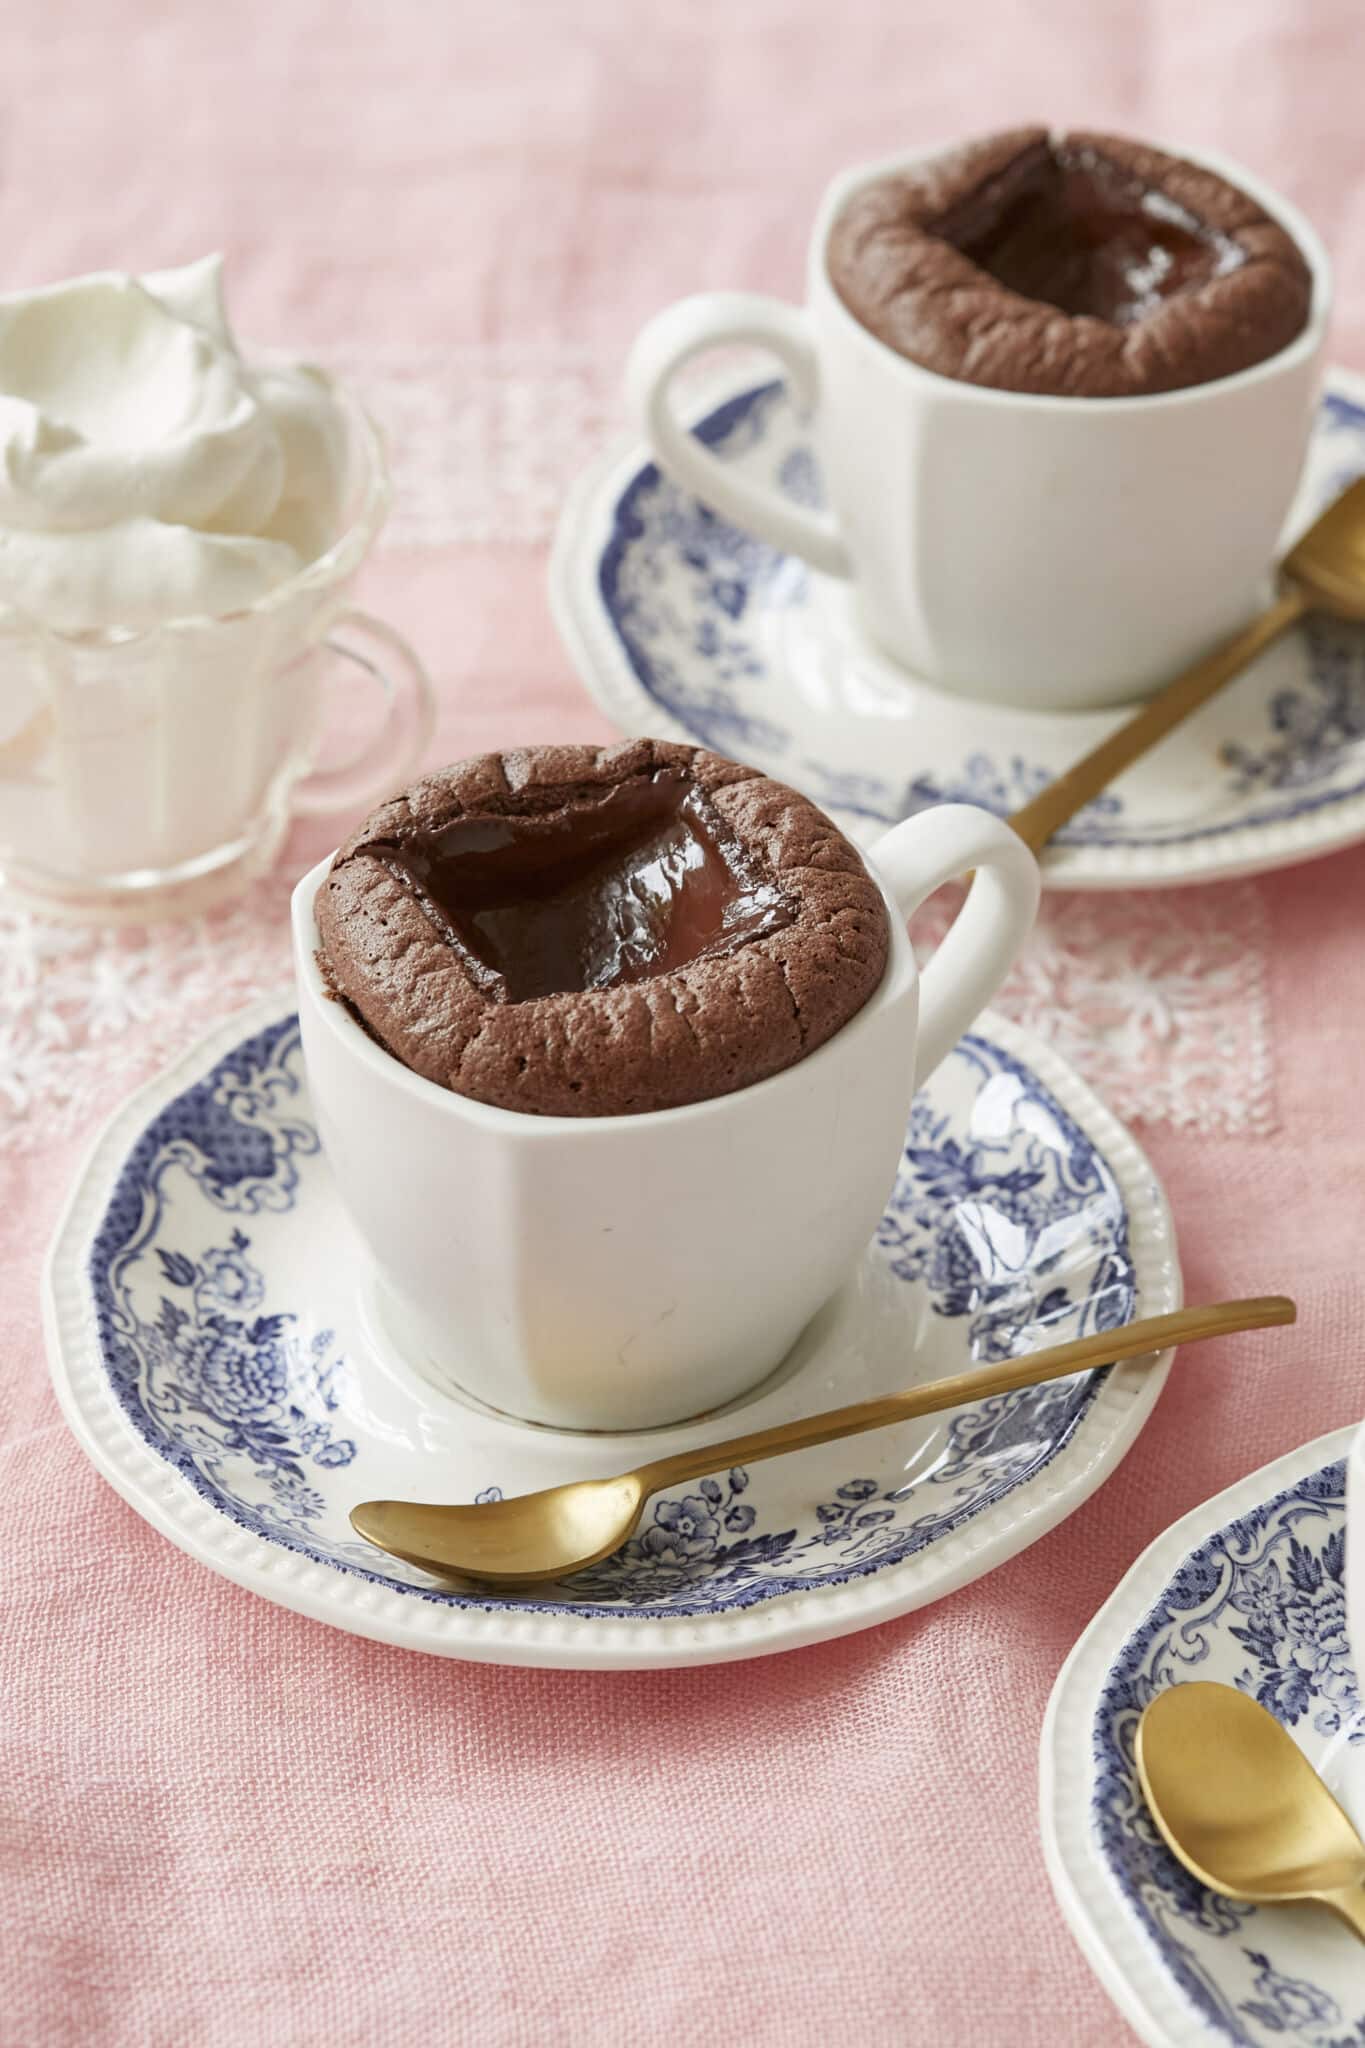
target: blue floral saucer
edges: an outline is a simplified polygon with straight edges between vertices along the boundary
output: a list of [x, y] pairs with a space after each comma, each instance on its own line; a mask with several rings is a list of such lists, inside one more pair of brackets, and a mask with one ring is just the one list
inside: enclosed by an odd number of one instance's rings
[[[865, 844], [907, 814], [944, 799], [973, 801], [1008, 814], [1105, 736], [1126, 713], [1024, 713], [943, 694], [880, 655], [859, 633], [844, 587], [729, 526], [664, 478], [639, 448], [606, 459], [581, 480], [563, 511], [549, 580], [558, 626], [595, 700], [624, 731], [700, 741], [803, 788]], [[1061, 832], [1043, 860], [1046, 882], [1066, 889], [1162, 886], [1283, 866], [1365, 837], [1365, 632], [1318, 620], [1268, 653]], [[805, 427], [782, 385], [739, 383], [732, 373], [697, 413], [696, 431], [725, 460], [803, 503], [819, 501], [819, 482]], [[1291, 532], [1365, 468], [1365, 382], [1333, 372], [1323, 398]]]
[[1159, 1691], [1189, 1678], [1215, 1679], [1252, 1693], [1288, 1727], [1359, 1826], [1365, 1823], [1365, 1719], [1347, 1634], [1343, 1589], [1346, 1460], [1352, 1429], [1320, 1439], [1246, 1479], [1178, 1522], [1145, 1552], [1078, 1643], [1056, 1683], [1042, 1738], [1042, 1825], [1048, 1868], [1061, 1905], [1094, 1967], [1126, 2017], [1153, 2048], [1219, 2043], [1245, 2048], [1365, 2048], [1365, 1960], [1356, 1937], [1315, 1908], [1252, 1908], [1215, 1896], [1189, 1877], [1163, 1845], [1142, 1801], [1133, 1760], [1134, 1731], [1142, 1710]]
[[[145, 1517], [198, 1559], [265, 1596], [352, 1631], [443, 1654], [519, 1663], [609, 1668], [706, 1662], [783, 1649], [872, 1624], [938, 1597], [1026, 1547], [1084, 1499], [1123, 1455], [1155, 1403], [1168, 1361], [1124, 1366], [983, 1403], [980, 1407], [704, 1480], [693, 1491], [652, 1501], [642, 1533], [614, 1557], [558, 1587], [511, 1597], [453, 1593], [356, 1539], [346, 1520], [349, 1506], [371, 1496], [473, 1499], [611, 1471], [719, 1432], [716, 1420], [637, 1438], [548, 1432], [439, 1394], [386, 1350], [371, 1313], [364, 1263], [320, 1152], [292, 1007], [276, 999], [231, 1020], [119, 1112], [97, 1143], [55, 1239], [45, 1288], [52, 1374], [70, 1424], [98, 1468]], [[778, 1421], [1174, 1307], [1180, 1292], [1168, 1206], [1150, 1167], [1129, 1136], [1048, 1048], [995, 1019], [964, 1040], [916, 1100], [898, 1180], [874, 1245], [773, 1378], [741, 1405], [746, 1427]]]

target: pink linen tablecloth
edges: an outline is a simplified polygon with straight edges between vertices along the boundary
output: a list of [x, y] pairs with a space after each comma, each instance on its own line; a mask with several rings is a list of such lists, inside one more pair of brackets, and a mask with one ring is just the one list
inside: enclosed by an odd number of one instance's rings
[[[327, 844], [313, 829], [243, 906], [201, 928], [130, 942], [0, 921], [0, 1673], [0, 2040], [14, 2047], [429, 2043], [1001, 2044], [1005, 2048], [1132, 2041], [1082, 1961], [1046, 1887], [1036, 1827], [1036, 1743], [1048, 1689], [1071, 1642], [1141, 1548], [1174, 1517], [1260, 1463], [1365, 1411], [1360, 1210], [1365, 849], [1276, 877], [1176, 895], [1053, 901], [1005, 1006], [1051, 1033], [1140, 1131], [1174, 1198], [1191, 1296], [1290, 1287], [1303, 1308], [1294, 1333], [1230, 1343], [1179, 1371], [1121, 1472], [1073, 1519], [1010, 1566], [929, 1610], [847, 1641], [750, 1664], [663, 1675], [589, 1676], [460, 1666], [350, 1639], [265, 1604], [198, 1568], [142, 1524], [83, 1462], [49, 1393], [36, 1312], [40, 1261], [69, 1179], [97, 1120], [219, 1010], [283, 978], [286, 880]], [[1256, 167], [1316, 218], [1339, 265], [1338, 358], [1365, 365], [1365, 156], [1358, 0], [985, 0], [689, 0], [482, 0], [240, 0], [231, 8], [167, 0], [10, 0], [0, 78], [0, 289], [105, 265], [166, 266], [221, 246], [241, 332], [314, 349], [350, 373], [391, 427], [401, 501], [366, 592], [424, 651], [442, 700], [434, 758], [524, 740], [607, 735], [557, 644], [542, 596], [546, 540], [564, 483], [621, 422], [615, 380], [630, 335], [655, 306], [692, 288], [738, 284], [797, 293], [808, 218], [827, 175], [845, 161], [1023, 118], [1086, 122], [1218, 146]]]

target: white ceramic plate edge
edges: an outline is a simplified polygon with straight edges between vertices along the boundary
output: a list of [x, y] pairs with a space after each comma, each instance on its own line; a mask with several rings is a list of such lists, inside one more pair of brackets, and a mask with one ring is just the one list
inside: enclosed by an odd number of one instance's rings
[[[591, 698], [627, 735], [659, 737], [696, 745], [696, 734], [644, 695], [602, 603], [596, 575], [617, 503], [627, 483], [653, 459], [643, 443], [622, 438], [589, 465], [570, 488], [557, 525], [548, 568], [549, 599], [554, 622]], [[1058, 846], [1046, 851], [1041, 862], [1045, 887], [1099, 892], [1144, 887], [1178, 887], [1257, 874], [1329, 855], [1365, 837], [1365, 793], [1295, 818], [1232, 830], [1217, 838], [1143, 847]], [[700, 421], [724, 402], [763, 381], [756, 372], [731, 369], [698, 385], [686, 409], [690, 421]], [[1323, 388], [1340, 389], [1365, 407], [1365, 375], [1329, 364]], [[826, 806], [859, 843], [870, 843], [865, 824]]]
[[1149, 2048], [1202, 2048], [1227, 2039], [1181, 2002], [1160, 1965], [1152, 1959], [1094, 1847], [1090, 1828], [1091, 1734], [1096, 1700], [1119, 1650], [1190, 1551], [1221, 1528], [1295, 1484], [1299, 1479], [1347, 1454], [1356, 1431], [1351, 1426], [1325, 1435], [1262, 1467], [1188, 1512], [1148, 1544], [1091, 1620], [1064, 1662], [1052, 1689], [1040, 1738], [1039, 1803], [1044, 1862], [1064, 1918], [1109, 1996]]
[[[725, 1661], [787, 1650], [873, 1626], [952, 1593], [1040, 1539], [1087, 1499], [1124, 1457], [1158, 1399], [1174, 1353], [1113, 1368], [1074, 1435], [1035, 1478], [946, 1538], [883, 1572], [708, 1617], [592, 1619], [450, 1606], [413, 1598], [277, 1546], [234, 1524], [150, 1449], [123, 1414], [105, 1380], [84, 1279], [89, 1249], [132, 1143], [159, 1109], [236, 1045], [295, 1008], [289, 990], [260, 999], [201, 1038], [115, 1110], [89, 1149], [54, 1234], [43, 1274], [44, 1329], [51, 1375], [62, 1411], [87, 1456], [128, 1504], [187, 1554], [247, 1589], [319, 1621], [399, 1646], [478, 1661], [578, 1669], [664, 1668]], [[1159, 1314], [1180, 1305], [1181, 1279], [1169, 1205], [1154, 1171], [1131, 1135], [1052, 1049], [1005, 1020], [986, 1012], [978, 1028], [1026, 1062], [1104, 1153], [1128, 1202], [1134, 1261], [1143, 1270], [1142, 1313]]]

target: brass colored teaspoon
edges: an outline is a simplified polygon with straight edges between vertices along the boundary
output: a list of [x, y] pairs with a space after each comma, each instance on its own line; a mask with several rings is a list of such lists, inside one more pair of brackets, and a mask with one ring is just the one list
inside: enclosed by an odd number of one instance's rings
[[1304, 534], [1280, 565], [1284, 588], [1271, 606], [1243, 630], [1168, 685], [1090, 753], [1058, 777], [1011, 817], [1010, 824], [1036, 854], [1056, 832], [1126, 769], [1209, 699], [1303, 616], [1315, 611], [1358, 622], [1365, 619], [1365, 478], [1350, 485]]
[[611, 1554], [632, 1535], [650, 1495], [724, 1469], [800, 1450], [1176, 1345], [1296, 1320], [1296, 1306], [1286, 1297], [1275, 1296], [1184, 1309], [940, 1380], [904, 1392], [807, 1417], [730, 1440], [688, 1448], [615, 1477], [567, 1483], [527, 1495], [472, 1505], [439, 1505], [387, 1500], [365, 1501], [350, 1512], [352, 1527], [375, 1546], [432, 1572], [513, 1588], [560, 1579]]
[[1190, 1681], [1159, 1695], [1143, 1713], [1137, 1734], [1136, 1759], [1143, 1792], [1164, 1839], [1177, 1859], [1205, 1886], [1234, 1900], [1259, 1904], [1313, 1901], [1327, 1906], [1365, 1940], [1365, 1843], [1291, 1736], [1263, 1706], [1229, 1685]]

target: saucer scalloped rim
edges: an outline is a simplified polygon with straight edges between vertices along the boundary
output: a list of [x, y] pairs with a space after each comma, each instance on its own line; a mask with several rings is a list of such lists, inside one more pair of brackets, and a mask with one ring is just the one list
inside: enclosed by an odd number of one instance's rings
[[[563, 508], [550, 567], [550, 598], [562, 636], [594, 700], [623, 731], [703, 743], [745, 759], [808, 792], [864, 845], [902, 817], [937, 800], [965, 800], [1007, 814], [1092, 747], [1128, 713], [1024, 713], [947, 694], [908, 674], [867, 644], [856, 624], [846, 589], [730, 526], [665, 479], [638, 444], [606, 455], [581, 477]], [[1365, 837], [1365, 634], [1358, 626], [1313, 620], [1270, 651], [1061, 832], [1042, 858], [1048, 886], [1082, 889], [1171, 886], [1259, 872], [1330, 852]], [[820, 501], [818, 473], [802, 420], [781, 385], [730, 372], [705, 384], [692, 418], [714, 452], [806, 504]], [[1320, 404], [1305, 477], [1286, 531], [1297, 533], [1332, 495], [1365, 469], [1365, 379], [1333, 369]]]
[[1356, 1821], [1365, 1823], [1365, 1720], [1346, 1634], [1344, 1604], [1345, 1462], [1355, 1431], [1349, 1428], [1326, 1435], [1255, 1472], [1174, 1523], [1143, 1553], [1076, 1643], [1055, 1684], [1041, 1737], [1040, 1806], [1045, 1863], [1064, 1916], [1112, 2000], [1150, 2048], [1200, 2048], [1213, 2042], [1242, 2048], [1365, 2048], [1365, 1973], [1358, 1939], [1318, 1907], [1252, 1908], [1217, 1897], [1187, 1875], [1159, 1838], [1142, 1799], [1133, 1761], [1133, 1738], [1142, 1707], [1172, 1683], [1203, 1678], [1236, 1685], [1261, 1700], [1289, 1729]]
[[[354, 1538], [346, 1509], [375, 1495], [467, 1499], [625, 1467], [668, 1447], [733, 1432], [716, 1417], [649, 1436], [593, 1437], [536, 1429], [434, 1391], [375, 1334], [356, 1246], [317, 1142], [291, 999], [280, 995], [226, 1021], [119, 1110], [94, 1144], [53, 1242], [44, 1289], [52, 1377], [69, 1424], [94, 1464], [143, 1517], [202, 1563], [276, 1602], [355, 1633], [448, 1656], [578, 1668], [631, 1668], [719, 1661], [794, 1647], [871, 1625], [940, 1597], [1019, 1552], [1077, 1507], [1122, 1457], [1156, 1402], [1170, 1358], [1077, 1377], [914, 1425], [709, 1479], [679, 1499], [656, 1499], [631, 1546], [563, 1586], [517, 1596], [452, 1592]], [[1048, 1048], [1000, 1019], [984, 1018], [917, 1097], [896, 1189], [861, 1269], [805, 1335], [785, 1367], [737, 1409], [749, 1427], [888, 1390], [912, 1377], [953, 1370], [1179, 1305], [1180, 1281], [1169, 1210], [1153, 1171], [1131, 1137]]]

